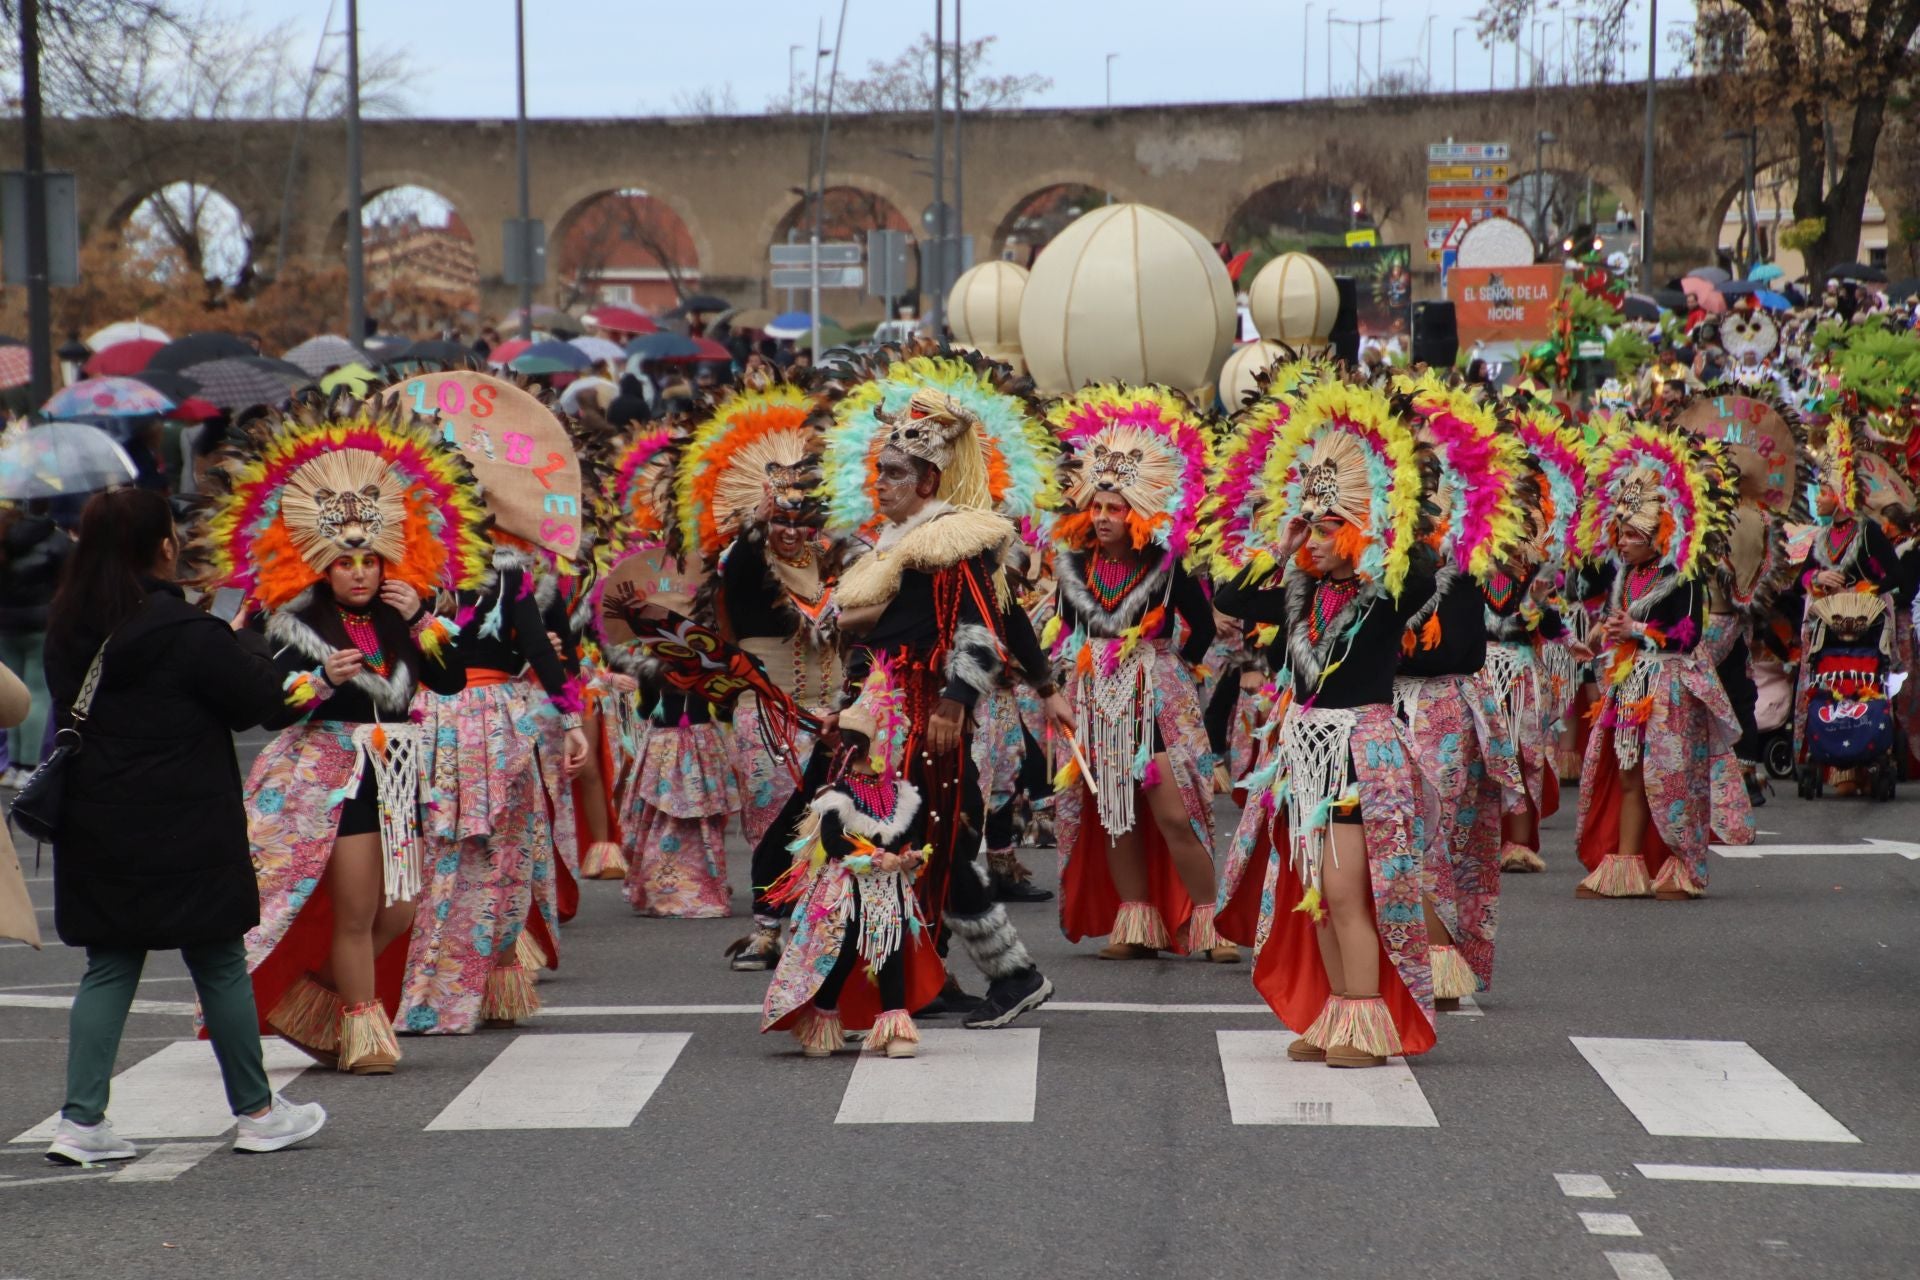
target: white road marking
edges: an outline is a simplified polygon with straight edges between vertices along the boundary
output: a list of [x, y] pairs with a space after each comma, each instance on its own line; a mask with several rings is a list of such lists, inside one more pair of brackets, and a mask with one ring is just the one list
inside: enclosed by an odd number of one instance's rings
[[1460, 996], [1460, 1008], [1450, 1011], [1450, 1016], [1473, 1017], [1485, 1017], [1485, 1010], [1478, 1005], [1477, 1001], [1473, 995]]
[[[65, 1010], [71, 1008], [75, 997], [70, 995], [41, 995], [0, 993], [0, 1007], [31, 1008]], [[136, 999], [130, 1004], [131, 1012], [142, 1014], [168, 1014], [192, 1016], [197, 1008], [193, 1002], [144, 1000]]]
[[0, 1180], [0, 1192], [22, 1187], [117, 1177], [120, 1171], [91, 1171], [69, 1174], [11, 1180]]
[[835, 1124], [1030, 1123], [1035, 1116], [1041, 1031], [1031, 1028], [1012, 1028], [985, 1033], [963, 1030], [921, 1030], [920, 1056], [913, 1059], [888, 1059], [878, 1054], [861, 1054], [845, 1090]]
[[1289, 1060], [1285, 1050], [1295, 1037], [1290, 1031], [1216, 1031], [1232, 1119], [1235, 1124], [1412, 1127], [1438, 1127], [1438, 1121], [1404, 1059], [1392, 1057], [1386, 1067], [1348, 1070], [1330, 1069], [1322, 1063], [1302, 1063]]
[[[1272, 1016], [1269, 1007], [1261, 1002], [1207, 1003], [1075, 1002], [1054, 1000], [1044, 1006], [1043, 1013], [1138, 1013], [1143, 1014]], [[536, 1017], [619, 1017], [728, 1016], [756, 1015], [762, 1011], [759, 1004], [654, 1004], [634, 1005], [544, 1006]], [[1463, 1006], [1470, 997], [1463, 997]]]
[[1673, 1280], [1672, 1275], [1657, 1255], [1646, 1253], [1633, 1253], [1608, 1251], [1604, 1254], [1617, 1280]]
[[174, 1180], [224, 1145], [216, 1143], [168, 1143], [160, 1145], [115, 1172], [114, 1179], [117, 1183], [146, 1182], [166, 1182]]
[[1629, 1214], [1621, 1213], [1582, 1211], [1579, 1215], [1588, 1234], [1626, 1237], [1640, 1237], [1642, 1233]]
[[1749, 845], [1744, 846], [1715, 844], [1710, 846], [1714, 853], [1726, 858], [1753, 859], [1774, 856], [1841, 856], [1883, 854], [1895, 854], [1907, 860], [1920, 860], [1920, 844], [1903, 841], [1892, 841], [1869, 838], [1858, 844], [1833, 845], [1823, 844]]
[[624, 1128], [632, 1124], [670, 1070], [691, 1038], [690, 1033], [558, 1033], [518, 1036], [425, 1128], [429, 1131]]
[[1920, 1174], [1871, 1172], [1651, 1164], [1637, 1164], [1636, 1168], [1646, 1178], [1658, 1180], [1915, 1191], [1920, 1191]]
[[[121, 1138], [209, 1138], [222, 1136], [235, 1125], [210, 1043], [179, 1040], [113, 1077], [108, 1117]], [[271, 1087], [278, 1092], [315, 1062], [310, 1057], [279, 1040], [266, 1040], [262, 1047]], [[17, 1142], [44, 1142], [52, 1139], [59, 1119], [58, 1113], [13, 1139]]]
[[1554, 1176], [1563, 1194], [1570, 1198], [1586, 1198], [1615, 1199], [1615, 1193], [1603, 1177], [1598, 1175], [1561, 1173]]
[[1860, 1140], [1745, 1042], [1569, 1037], [1572, 1043], [1650, 1135], [1667, 1136], [1854, 1143]]

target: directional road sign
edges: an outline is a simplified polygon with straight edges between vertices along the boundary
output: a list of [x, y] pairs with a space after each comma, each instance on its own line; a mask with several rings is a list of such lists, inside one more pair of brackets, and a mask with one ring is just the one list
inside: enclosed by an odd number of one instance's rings
[[[860, 244], [851, 242], [823, 242], [818, 247], [821, 267], [859, 266], [863, 260], [863, 249]], [[772, 267], [808, 267], [811, 263], [812, 246], [805, 244], [778, 244], [771, 246], [770, 259]]]

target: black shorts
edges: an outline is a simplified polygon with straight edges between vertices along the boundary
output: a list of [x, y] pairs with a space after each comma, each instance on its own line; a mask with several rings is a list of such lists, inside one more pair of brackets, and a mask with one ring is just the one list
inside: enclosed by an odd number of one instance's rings
[[379, 832], [379, 793], [374, 768], [369, 764], [364, 767], [361, 783], [355, 794], [344, 802], [341, 809], [336, 838], [372, 834]]

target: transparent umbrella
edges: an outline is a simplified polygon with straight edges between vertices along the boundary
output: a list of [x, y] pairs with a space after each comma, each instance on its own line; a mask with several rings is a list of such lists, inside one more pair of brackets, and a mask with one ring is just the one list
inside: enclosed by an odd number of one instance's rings
[[87, 493], [132, 481], [138, 472], [125, 450], [102, 429], [82, 423], [58, 422], [23, 429], [17, 428], [0, 437], [0, 499], [16, 501]]

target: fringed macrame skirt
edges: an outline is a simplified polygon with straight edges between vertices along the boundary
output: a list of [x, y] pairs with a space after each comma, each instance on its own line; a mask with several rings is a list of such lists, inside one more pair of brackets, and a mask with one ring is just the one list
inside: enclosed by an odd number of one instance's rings
[[[786, 1029], [813, 1000], [848, 944], [861, 948], [854, 971], [842, 988], [837, 1007], [844, 1029], [868, 1030], [881, 1010], [873, 975], [895, 950], [904, 957], [908, 1011], [930, 1002], [943, 987], [945, 972], [934, 942], [934, 932], [920, 916], [919, 898], [909, 879], [898, 872], [859, 875], [838, 858], [830, 860], [814, 875], [805, 895], [794, 905], [792, 933], [763, 1000], [762, 1031]], [[864, 939], [848, 937], [856, 898], [862, 924], [886, 913], [899, 925], [897, 945], [890, 947], [862, 945]]]
[[1530, 642], [1489, 642], [1484, 666], [1474, 679], [1497, 708], [1496, 726], [1503, 727], [1515, 748], [1518, 771], [1525, 787], [1517, 789], [1503, 783], [1503, 803], [1507, 813], [1524, 813], [1529, 805], [1539, 821], [1554, 815], [1558, 807], [1556, 740], [1552, 728], [1562, 712], [1549, 699], [1549, 675]]

